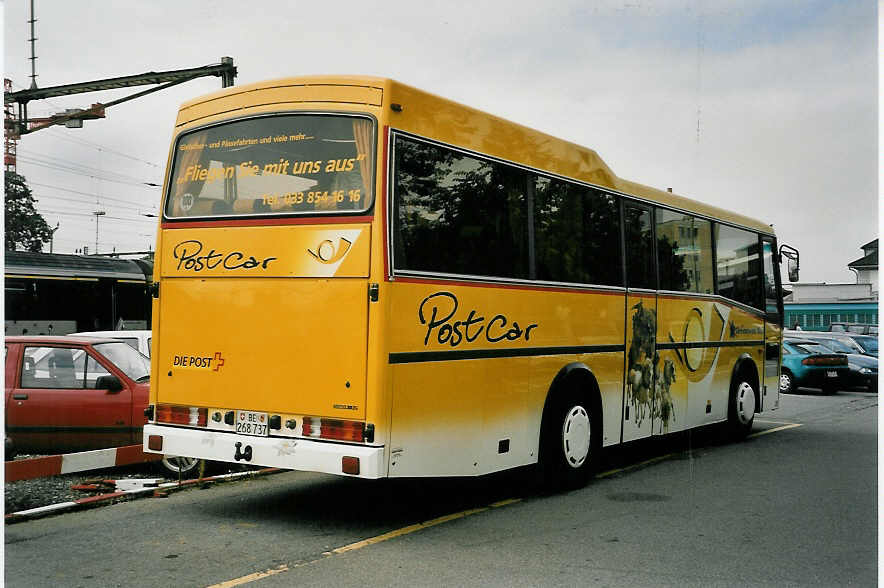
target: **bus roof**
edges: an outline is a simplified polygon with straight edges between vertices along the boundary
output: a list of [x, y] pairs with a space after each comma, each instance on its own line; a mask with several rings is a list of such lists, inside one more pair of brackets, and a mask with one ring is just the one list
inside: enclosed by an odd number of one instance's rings
[[332, 102], [343, 105], [378, 108], [398, 103], [402, 109], [390, 115], [391, 127], [537, 170], [587, 183], [666, 206], [770, 234], [774, 233], [772, 226], [755, 219], [664, 190], [654, 188], [618, 177], [594, 150], [566, 141], [387, 78], [364, 76], [310, 76], [275, 79], [229, 88], [190, 100], [181, 106], [176, 124], [179, 128], [222, 113], [234, 116], [242, 115], [249, 107], [277, 105], [282, 108], [301, 108], [310, 103]]

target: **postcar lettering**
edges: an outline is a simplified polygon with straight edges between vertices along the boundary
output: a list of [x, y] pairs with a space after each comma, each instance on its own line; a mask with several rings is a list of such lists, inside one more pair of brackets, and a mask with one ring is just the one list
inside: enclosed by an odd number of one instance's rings
[[177, 270], [183, 269], [198, 272], [206, 269], [210, 270], [220, 266], [225, 269], [232, 270], [260, 268], [266, 270], [270, 262], [277, 259], [276, 257], [268, 257], [261, 260], [238, 251], [234, 251], [229, 253], [217, 252], [214, 248], [202, 255], [203, 245], [199, 240], [188, 240], [178, 243], [173, 250], [173, 258], [178, 259]]
[[511, 322], [504, 314], [497, 314], [490, 320], [486, 322], [485, 317], [479, 314], [476, 309], [472, 309], [461, 319], [453, 320], [460, 306], [457, 297], [451, 292], [441, 291], [430, 295], [421, 302], [418, 312], [420, 323], [426, 326], [424, 345], [428, 345], [432, 336], [438, 343], [456, 347], [464, 342], [471, 343], [483, 336], [490, 344], [502, 341], [530, 340], [531, 331], [539, 326], [531, 323], [523, 329], [516, 320]]

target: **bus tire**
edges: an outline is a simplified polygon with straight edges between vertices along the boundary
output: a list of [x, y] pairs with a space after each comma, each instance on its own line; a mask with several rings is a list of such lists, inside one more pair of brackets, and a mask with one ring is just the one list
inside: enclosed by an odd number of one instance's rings
[[576, 488], [585, 485], [595, 471], [601, 447], [601, 419], [587, 398], [573, 393], [559, 394], [550, 401], [544, 412], [541, 428], [540, 465], [541, 485], [548, 490]]
[[744, 439], [753, 427], [757, 396], [752, 380], [745, 376], [745, 372], [740, 372], [734, 378], [732, 382], [729, 396], [728, 415], [728, 427], [734, 439]]
[[207, 463], [202, 459], [179, 456], [165, 455], [158, 463], [161, 472], [172, 477], [182, 479], [195, 477], [199, 474], [201, 478], [205, 471]]

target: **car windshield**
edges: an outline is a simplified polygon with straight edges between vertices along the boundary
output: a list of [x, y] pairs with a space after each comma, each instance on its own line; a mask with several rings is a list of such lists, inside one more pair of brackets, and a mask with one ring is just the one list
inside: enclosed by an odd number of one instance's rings
[[874, 337], [866, 336], [861, 337], [855, 337], [854, 339], [861, 347], [865, 353], [878, 353], [878, 339]]
[[804, 354], [823, 354], [831, 352], [827, 348], [817, 343], [791, 343], [792, 347], [799, 353]]
[[825, 340], [820, 340], [819, 343], [823, 346], [834, 352], [841, 353], [855, 353], [856, 350], [850, 346], [838, 340], [832, 339], [827, 339]]
[[93, 345], [95, 349], [109, 360], [127, 375], [131, 379], [137, 382], [145, 380], [149, 378], [150, 370], [150, 360], [139, 352], [123, 342], [110, 342]]

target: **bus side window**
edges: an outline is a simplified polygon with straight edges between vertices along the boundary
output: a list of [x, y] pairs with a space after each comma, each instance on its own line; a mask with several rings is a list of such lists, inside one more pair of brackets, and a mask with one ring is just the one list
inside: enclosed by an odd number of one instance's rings
[[774, 247], [772, 242], [763, 238], [762, 243], [764, 281], [763, 284], [765, 303], [765, 308], [768, 320], [776, 324], [782, 325], [779, 303], [778, 277], [775, 273], [778, 269], [778, 265], [774, 263]]
[[634, 288], [655, 289], [657, 285], [655, 266], [653, 236], [653, 227], [650, 208], [626, 203], [624, 207], [624, 229], [627, 276], [627, 288]]

